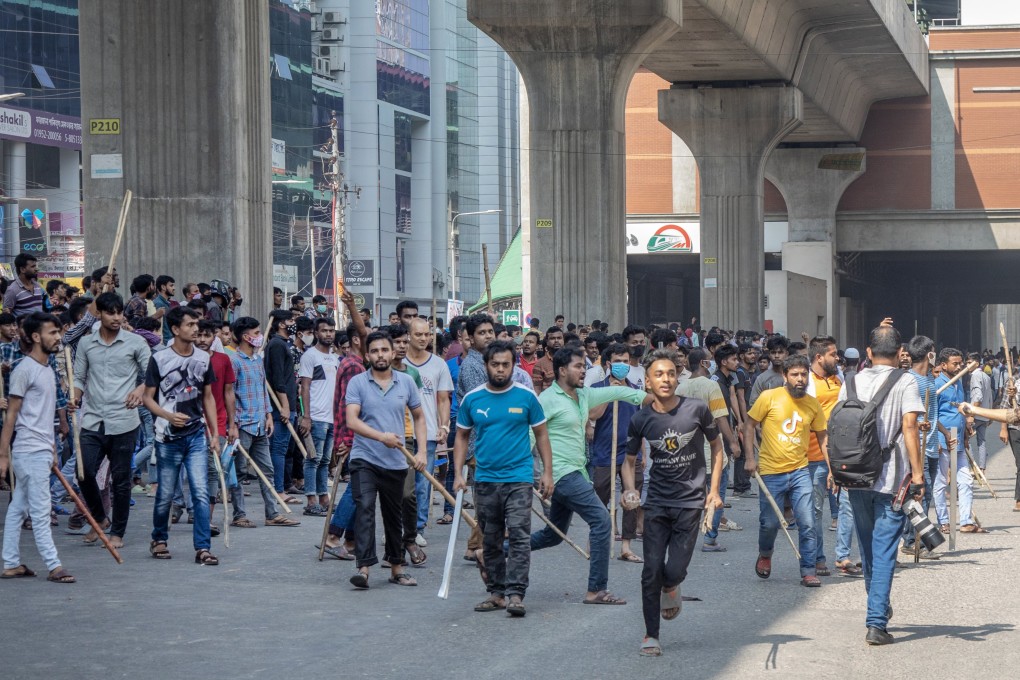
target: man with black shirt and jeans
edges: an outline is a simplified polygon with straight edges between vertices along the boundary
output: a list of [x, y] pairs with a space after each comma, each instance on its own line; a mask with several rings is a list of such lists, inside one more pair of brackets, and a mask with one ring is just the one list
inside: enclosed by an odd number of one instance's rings
[[[291, 439], [290, 432], [286, 425], [288, 421], [293, 425], [296, 421], [297, 389], [294, 358], [291, 352], [289, 340], [296, 327], [290, 313], [282, 310], [274, 310], [270, 315], [268, 332], [269, 336], [264, 354], [264, 365], [266, 377], [269, 387], [275, 394], [280, 406], [280, 410], [273, 403], [274, 427], [271, 440], [271, 457], [273, 468], [273, 483], [277, 493], [284, 493], [284, 468]], [[284, 497], [285, 502], [301, 503], [296, 499]]]
[[[678, 367], [675, 353], [665, 350], [653, 350], [645, 359], [646, 381], [654, 401], [644, 407], [631, 419], [628, 431], [627, 455], [621, 472], [624, 487], [623, 502], [625, 508], [634, 509], [640, 505], [640, 495], [635, 486], [635, 461], [645, 439], [649, 442], [652, 462], [648, 492], [644, 506], [644, 565], [642, 573], [642, 607], [646, 630], [640, 653], [645, 656], [661, 655], [659, 640], [660, 616], [670, 621], [680, 613], [682, 599], [679, 585], [684, 581], [698, 536], [702, 512], [712, 513], [723, 504], [718, 494], [723, 465], [723, 451], [718, 430], [707, 405], [700, 400], [676, 396]], [[703, 450], [705, 437], [710, 441], [712, 460], [711, 488], [706, 496], [706, 465]]]
[[201, 314], [194, 310], [180, 307], [170, 311], [166, 318], [175, 338], [171, 347], [151, 357], [145, 379], [144, 403], [156, 418], [155, 423], [157, 464], [160, 481], [153, 513], [153, 526], [150, 553], [155, 559], [170, 559], [171, 555], [167, 547], [170, 511], [174, 486], [182, 468], [186, 469], [192, 501], [194, 522], [193, 537], [196, 563], [205, 566], [217, 566], [220, 562], [210, 551], [210, 510], [208, 490], [208, 455], [219, 455], [218, 429], [215, 400], [212, 387], [215, 378], [209, 354], [193, 346]]

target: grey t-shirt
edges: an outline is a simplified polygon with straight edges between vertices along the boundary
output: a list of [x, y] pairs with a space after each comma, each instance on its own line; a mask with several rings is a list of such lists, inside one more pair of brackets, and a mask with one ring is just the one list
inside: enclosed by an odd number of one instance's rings
[[[970, 387], [970, 399], [972, 403], [978, 403], [985, 408], [994, 408], [995, 404], [995, 395], [992, 386], [991, 378], [981, 370], [976, 370], [971, 374]], [[975, 415], [975, 419], [978, 423], [985, 422], [990, 422], [986, 419]]]
[[54, 429], [54, 416], [56, 408], [56, 378], [49, 364], [40, 364], [30, 356], [20, 362], [11, 374], [10, 380], [9, 395], [23, 399], [15, 426], [16, 437], [11, 448], [14, 454], [52, 453], [55, 444]]
[[[396, 371], [391, 371], [392, 379], [384, 392], [370, 370], [353, 377], [346, 387], [345, 402], [347, 406], [355, 404], [361, 406], [359, 417], [365, 424], [380, 432], [396, 434], [402, 440], [405, 432], [405, 409], [421, 407], [421, 400], [417, 386], [412, 376]], [[393, 470], [406, 469], [408, 465], [405, 456], [397, 449], [391, 449], [380, 442], [355, 434], [350, 455], [351, 460], [364, 460], [380, 468]]]
[[758, 375], [752, 387], [747, 406], [749, 410], [762, 392], [785, 385], [785, 380], [781, 372], [774, 370], [770, 365], [770, 368]]
[[[910, 372], [905, 372], [896, 383], [882, 404], [877, 415], [877, 424], [879, 444], [884, 448], [890, 445], [893, 436], [896, 432], [896, 447], [872, 488], [875, 492], [891, 494], [895, 493], [904, 477], [910, 470], [909, 461], [907, 457], [901, 425], [903, 414], [914, 412], [923, 417], [924, 409], [918, 389], [916, 380]], [[894, 368], [889, 366], [876, 366], [859, 371], [853, 379], [856, 393], [861, 401], [868, 402], [885, 382]], [[845, 382], [839, 393], [839, 401], [844, 401], [847, 396], [847, 386]], [[899, 478], [895, 477], [898, 468]], [[898, 466], [894, 464], [898, 457]]]

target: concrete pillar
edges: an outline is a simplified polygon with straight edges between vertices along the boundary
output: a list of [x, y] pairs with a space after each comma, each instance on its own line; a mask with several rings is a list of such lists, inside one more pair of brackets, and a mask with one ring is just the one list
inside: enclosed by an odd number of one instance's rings
[[[272, 262], [268, 3], [243, 0], [196, 3], [186, 0], [140, 3], [125, 0], [94, 0], [80, 5], [82, 118], [120, 118], [120, 135], [91, 135], [83, 129], [83, 177], [87, 272], [109, 261], [124, 190], [131, 189], [135, 196], [117, 263], [125, 297], [132, 277], [141, 273], [172, 274], [179, 283], [223, 279], [242, 289], [245, 299], [243, 311], [262, 319], [271, 307]], [[107, 167], [122, 167], [124, 175], [91, 176], [96, 154], [119, 154]]]
[[728, 88], [702, 87], [659, 91], [659, 119], [684, 141], [697, 159], [701, 186], [701, 248], [702, 262], [701, 325], [718, 325], [727, 329], [762, 329], [764, 320], [764, 235], [763, 172], [768, 155], [785, 136], [802, 122], [802, 96], [799, 90], [789, 87], [750, 87]]
[[930, 69], [931, 139], [931, 209], [936, 210], [955, 210], [956, 176], [956, 132], [957, 104], [956, 61], [932, 61]]
[[826, 318], [823, 326], [826, 333], [838, 338], [841, 331], [839, 308], [839, 280], [835, 273], [835, 258], [837, 249], [835, 240], [836, 210], [840, 199], [846, 188], [866, 170], [863, 160], [859, 168], [823, 169], [819, 167], [824, 156], [835, 154], [864, 154], [864, 148], [781, 148], [773, 151], [765, 167], [765, 177], [779, 189], [786, 201], [789, 225], [789, 242], [783, 244], [783, 270], [824, 280], [827, 288]]
[[656, 45], [680, 29], [681, 0], [634, 0], [624, 3], [608, 3], [597, 0], [467, 0], [467, 18], [507, 50], [522, 74], [529, 101], [530, 134], [529, 143], [530, 220], [523, 227], [530, 232], [531, 313], [548, 324], [557, 312], [578, 323], [600, 317], [618, 329], [626, 322], [626, 260], [622, 231], [625, 225], [625, 140], [624, 107], [627, 89], [638, 66]]
[[[2, 140], [4, 151], [4, 168], [6, 189], [9, 197], [16, 199], [26, 197], [27, 193], [27, 143], [8, 140]], [[13, 260], [20, 252], [19, 224], [21, 207], [16, 203], [6, 205], [4, 220], [2, 226], [5, 232], [3, 236], [5, 256]]]

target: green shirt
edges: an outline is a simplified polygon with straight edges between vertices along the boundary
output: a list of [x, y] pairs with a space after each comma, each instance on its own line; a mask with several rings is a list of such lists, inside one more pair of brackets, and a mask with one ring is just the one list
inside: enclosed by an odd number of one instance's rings
[[[405, 360], [403, 368], [392, 367], [392, 370], [404, 373], [411, 377], [420, 393], [423, 386], [419, 371], [413, 366], [409, 364]], [[405, 440], [412, 440], [414, 437], [414, 430], [413, 421], [409, 410], [405, 409]]]
[[568, 396], [555, 381], [539, 395], [539, 400], [545, 412], [552, 453], [554, 483], [566, 475], [580, 470], [587, 480], [585, 427], [590, 409], [614, 401], [625, 401], [640, 406], [648, 395], [644, 391], [622, 386], [611, 386], [596, 388], [583, 387], [576, 390], [577, 400]]

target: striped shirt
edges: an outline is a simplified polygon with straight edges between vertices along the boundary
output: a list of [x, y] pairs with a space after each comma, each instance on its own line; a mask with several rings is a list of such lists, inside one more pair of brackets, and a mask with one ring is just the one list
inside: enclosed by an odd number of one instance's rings
[[32, 288], [25, 287], [19, 276], [10, 284], [4, 296], [3, 303], [4, 311], [10, 312], [19, 319], [32, 313], [43, 311], [43, 304], [44, 292], [41, 286], [34, 279], [31, 284]]
[[250, 357], [243, 352], [237, 351], [229, 355], [233, 366], [236, 379], [234, 386], [236, 403], [235, 412], [235, 419], [240, 429], [257, 436], [263, 433], [267, 416], [272, 412], [267, 391], [265, 373], [262, 358], [256, 353]]

